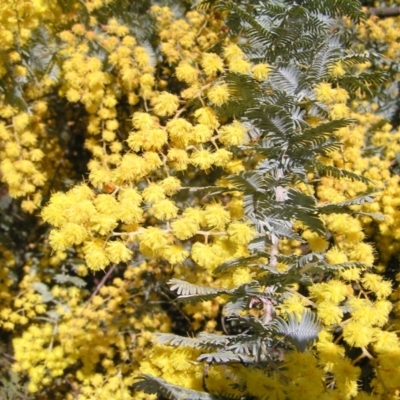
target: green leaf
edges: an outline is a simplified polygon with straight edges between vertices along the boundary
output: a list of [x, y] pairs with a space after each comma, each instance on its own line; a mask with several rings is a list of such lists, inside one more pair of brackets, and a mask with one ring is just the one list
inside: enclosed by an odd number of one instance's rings
[[246, 266], [253, 267], [260, 265], [260, 259], [264, 257], [269, 259], [269, 254], [261, 251], [256, 254], [252, 256], [242, 257], [227, 261], [221, 264], [215, 269], [214, 268], [213, 274], [217, 274], [226, 272], [230, 269], [235, 268]]
[[87, 283], [82, 279], [76, 276], [74, 276], [63, 274], [56, 274], [53, 278], [57, 283], [62, 284], [66, 283], [70, 283], [77, 287], [81, 288], [86, 286]]
[[46, 303], [51, 301], [54, 300], [54, 297], [50, 291], [47, 285], [43, 283], [39, 282], [34, 282], [33, 285], [34, 290], [39, 293], [42, 297], [42, 301]]
[[172, 279], [168, 282], [171, 291], [176, 291], [177, 295], [178, 295], [180, 300], [186, 300], [207, 301], [219, 296], [220, 295], [229, 292], [228, 290], [192, 284], [182, 280], [176, 279]]
[[201, 400], [218, 400], [222, 398], [207, 393], [183, 388], [179, 386], [171, 384], [160, 378], [157, 378], [146, 374], [136, 378], [138, 380], [133, 384], [133, 388], [137, 391], [142, 391], [148, 394], [155, 394], [159, 396], [162, 396], [167, 399], [182, 400], [182, 399]]
[[368, 185], [372, 183], [371, 180], [363, 176], [350, 171], [341, 169], [331, 166], [325, 165], [318, 161], [313, 161], [313, 165], [318, 172], [324, 175], [331, 176], [338, 179], [347, 178], [353, 181], [359, 181], [364, 183]]
[[288, 340], [296, 347], [299, 352], [304, 352], [311, 341], [317, 339], [319, 333], [322, 329], [322, 327], [315, 315], [308, 309], [304, 309], [301, 318], [299, 319], [296, 314], [287, 314], [288, 321], [286, 322], [282, 317], [277, 317], [274, 321], [276, 332], [285, 336], [283, 337]]
[[209, 363], [221, 364], [240, 363], [253, 363], [254, 359], [253, 357], [228, 351], [220, 351], [218, 352], [199, 355], [198, 360], [203, 361]]

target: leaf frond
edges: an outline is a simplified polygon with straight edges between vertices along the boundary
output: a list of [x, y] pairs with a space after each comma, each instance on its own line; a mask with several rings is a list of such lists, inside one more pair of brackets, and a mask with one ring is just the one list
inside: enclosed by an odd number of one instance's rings
[[150, 394], [156, 394], [163, 397], [167, 399], [176, 400], [186, 399], [201, 400], [222, 400], [219, 396], [215, 396], [208, 393], [198, 391], [184, 388], [176, 385], [171, 384], [160, 378], [157, 378], [150, 375], [145, 374], [138, 377], [136, 382], [133, 384], [133, 388], [137, 391], [141, 391]]
[[288, 321], [287, 322], [282, 318], [278, 316], [274, 322], [277, 332], [283, 335], [287, 339], [296, 347], [298, 351], [303, 352], [305, 351], [309, 343], [317, 338], [318, 334], [322, 329], [321, 325], [313, 312], [308, 309], [304, 309], [300, 319], [296, 314], [287, 314]]

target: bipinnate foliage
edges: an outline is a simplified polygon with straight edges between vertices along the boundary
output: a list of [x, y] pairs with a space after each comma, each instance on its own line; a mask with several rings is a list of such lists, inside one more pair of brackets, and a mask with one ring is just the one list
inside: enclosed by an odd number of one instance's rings
[[[261, 273], [251, 282], [231, 289], [202, 286], [176, 279], [169, 280], [170, 289], [184, 302], [207, 301], [222, 295], [225, 300], [224, 318], [237, 320], [242, 332], [233, 336], [220, 336], [204, 333], [194, 338], [184, 338], [169, 334], [158, 335], [157, 342], [165, 345], [194, 348], [202, 351], [198, 359], [210, 365], [226, 364], [242, 364], [275, 370], [281, 369], [281, 359], [289, 352], [306, 352], [317, 338], [322, 328], [312, 308], [305, 308], [302, 314], [290, 313], [277, 316], [275, 311], [287, 297], [289, 285], [311, 283], [315, 274], [350, 268], [368, 268], [361, 262], [350, 262], [333, 265], [327, 261], [323, 252], [284, 255], [280, 250], [280, 242], [291, 239], [306, 243], [299, 233], [307, 229], [321, 237], [327, 234], [323, 215], [346, 213], [353, 216], [357, 212], [351, 207], [373, 201], [370, 193], [343, 202], [319, 204], [315, 194], [298, 189], [300, 184], [309, 185], [324, 176], [369, 184], [370, 180], [359, 174], [324, 163], [324, 157], [342, 146], [336, 134], [338, 130], [350, 126], [355, 120], [334, 116], [316, 93], [315, 88], [323, 82], [352, 91], [359, 90], [369, 91], [374, 83], [383, 83], [383, 74], [344, 75], [339, 78], [332, 77], [331, 70], [337, 63], [356, 64], [368, 60], [364, 54], [354, 54], [346, 48], [336, 27], [338, 19], [347, 18], [355, 23], [364, 18], [358, 1], [304, 1], [300, 2], [276, 1], [262, 3], [217, 1], [201, 3], [200, 7], [212, 7], [220, 12], [228, 12], [227, 24], [231, 31], [241, 36], [244, 50], [252, 62], [267, 62], [273, 67], [268, 79], [259, 81], [240, 73], [229, 73], [225, 79], [232, 95], [229, 101], [217, 110], [224, 117], [238, 119], [247, 126], [253, 140], [248, 144], [239, 146], [253, 166], [245, 171], [227, 176], [223, 181], [224, 188], [208, 188], [210, 192], [228, 193], [237, 191], [243, 194], [245, 218], [256, 228], [257, 235], [249, 245], [249, 255], [227, 261], [213, 270], [216, 276], [229, 270], [245, 266]], [[175, 399], [184, 398], [175, 388], [156, 378], [144, 376], [135, 387], [148, 393], [161, 393]], [[201, 395], [191, 395], [187, 392], [188, 397], [202, 399]], [[312, 119], [320, 120], [320, 124], [311, 124]], [[378, 219], [379, 215], [367, 214]], [[243, 386], [243, 396], [247, 393]]]
[[234, 400], [239, 398], [237, 397], [230, 397], [214, 395], [204, 392], [187, 389], [171, 384], [160, 378], [158, 378], [148, 375], [143, 375], [138, 383], [135, 384], [136, 389], [144, 392], [148, 394], [155, 394], [163, 398], [168, 399], [182, 399], [205, 400]]

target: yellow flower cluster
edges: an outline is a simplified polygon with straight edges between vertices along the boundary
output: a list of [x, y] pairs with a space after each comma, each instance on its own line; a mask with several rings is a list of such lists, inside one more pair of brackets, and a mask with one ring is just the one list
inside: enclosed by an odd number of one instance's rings
[[20, 63], [21, 59], [21, 54], [15, 50], [15, 43], [19, 43], [20, 48], [26, 46], [31, 38], [33, 32], [38, 26], [43, 13], [47, 9], [41, 1], [22, 0], [16, 3], [12, 0], [4, 0], [0, 5], [0, 24], [2, 28], [0, 31], [0, 50], [6, 57], [2, 56], [0, 62], [0, 78], [2, 78], [7, 74], [7, 70], [10, 65], [14, 66], [14, 73], [16, 77], [22, 77], [26, 76], [27, 72], [26, 68]]
[[[110, 176], [109, 165], [115, 166], [121, 162], [121, 152], [123, 148], [121, 141], [117, 138], [121, 123], [117, 118], [117, 105], [125, 95], [129, 104], [134, 106], [139, 100], [139, 95], [145, 99], [151, 99], [153, 95], [155, 82], [154, 77], [154, 68], [147, 50], [138, 44], [136, 39], [129, 34], [129, 29], [124, 25], [119, 24], [115, 18], [111, 18], [101, 31], [96, 30], [94, 25], [90, 30], [81, 24], [77, 24], [59, 34], [65, 45], [61, 52], [65, 58], [62, 67], [64, 82], [61, 93], [70, 102], [74, 103], [78, 102], [84, 105], [88, 113], [86, 129], [90, 136], [85, 143], [85, 147], [92, 153], [93, 157], [89, 164], [91, 181], [97, 186]], [[99, 57], [98, 52], [94, 52], [91, 43], [102, 47], [106, 54], [106, 61]], [[93, 19], [93, 25], [97, 20]]]
[[[108, 155], [101, 161], [101, 155], [104, 148], [97, 144], [90, 148], [95, 158], [89, 163], [90, 172], [89, 182], [98, 189], [114, 188], [112, 193], [97, 193], [85, 185], [76, 186], [67, 193], [53, 195], [48, 206], [42, 212], [43, 219], [55, 227], [50, 235], [49, 242], [55, 250], [63, 250], [75, 245], [81, 245], [88, 267], [93, 270], [103, 269], [109, 264], [129, 261], [131, 254], [130, 248], [138, 238], [141, 253], [149, 257], [161, 257], [173, 264], [180, 264], [190, 255], [181, 242], [190, 238], [204, 230], [203, 236], [217, 237], [210, 243], [195, 243], [190, 253], [194, 261], [210, 271], [224, 259], [243, 253], [246, 245], [254, 236], [251, 229], [239, 220], [228, 226], [234, 217], [224, 204], [209, 204], [203, 209], [188, 207], [179, 215], [180, 207], [171, 197], [183, 186], [174, 173], [195, 168], [207, 171], [215, 166], [224, 168], [228, 173], [237, 170], [238, 166], [233, 153], [224, 147], [237, 146], [246, 140], [246, 128], [237, 121], [222, 126], [214, 110], [206, 104], [196, 110], [191, 117], [181, 118], [188, 98], [183, 92], [181, 97], [165, 91], [149, 94], [151, 112], [135, 111], [132, 117], [133, 129], [126, 140], [130, 150], [123, 155], [113, 168], [107, 167], [107, 161], [112, 164]], [[75, 101], [82, 101], [89, 112], [99, 113], [98, 106], [91, 108], [95, 103], [86, 103], [85, 94], [100, 90], [99, 98], [107, 97], [103, 87], [108, 85], [108, 76], [100, 71], [101, 65], [98, 59], [87, 59], [86, 68], [79, 81], [76, 76], [79, 67], [84, 60], [79, 52], [74, 52], [72, 58], [64, 63], [65, 73], [73, 72], [69, 85], [75, 84], [81, 91]], [[191, 84], [200, 88], [190, 99], [197, 96], [203, 103], [207, 98], [200, 87], [209, 85], [206, 71], [199, 68], [196, 74], [188, 74], [188, 64], [182, 63], [178, 68], [177, 74], [186, 82], [196, 75], [196, 82]], [[224, 63], [243, 56], [236, 45], [229, 45], [226, 50], [226, 60], [218, 59], [220, 72], [224, 71]], [[178, 20], [169, 34], [180, 40], [182, 26], [186, 28], [185, 22]], [[168, 18], [167, 9], [153, 7], [158, 19]], [[268, 69], [258, 65], [255, 73], [259, 79], [267, 76]], [[145, 222], [149, 217], [157, 219], [162, 227], [146, 227]], [[199, 50], [191, 53], [192, 62], [198, 61], [200, 68], [203, 55]], [[97, 81], [90, 87], [92, 73], [102, 81]], [[201, 17], [196, 13], [188, 13], [187, 19]], [[69, 50], [78, 44], [74, 35]], [[138, 184], [144, 188], [140, 191], [131, 187]], [[105, 123], [106, 128], [114, 121], [109, 119]], [[113, 33], [118, 28], [113, 21]], [[166, 31], [160, 30], [160, 36], [166, 35]], [[213, 253], [213, 257], [204, 257], [209, 253]], [[115, 232], [119, 226], [123, 231]], [[143, 184], [144, 177], [148, 183]], [[64, 34], [66, 40], [70, 37]]]
[[1, 180], [7, 184], [10, 196], [15, 198], [20, 197], [28, 197], [22, 204], [24, 211], [31, 212], [41, 204], [42, 196], [40, 189], [45, 185], [47, 178], [46, 174], [42, 172], [41, 163], [45, 153], [37, 146], [43, 140], [44, 126], [42, 119], [47, 109], [46, 104], [42, 102], [37, 102], [35, 109], [35, 116], [29, 114], [25, 112], [19, 112], [15, 109], [9, 108], [0, 109], [0, 117], [5, 120], [0, 121], [0, 139], [2, 143], [0, 146], [0, 168], [2, 172]]
[[[159, 306], [143, 307], [142, 274], [151, 271], [146, 263], [136, 267], [129, 267], [124, 274], [124, 280], [116, 277], [110, 285], [102, 287], [99, 292], [88, 302], [83, 302], [82, 291], [76, 287], [65, 288], [56, 284], [50, 291], [55, 300], [56, 305], [52, 312], [53, 321], [39, 324], [31, 324], [20, 337], [14, 339], [15, 357], [17, 361], [13, 367], [15, 371], [25, 371], [29, 373], [30, 379], [29, 390], [34, 393], [51, 384], [55, 378], [64, 375], [67, 368], [74, 371], [71, 384], [80, 384], [80, 399], [101, 398], [106, 395], [122, 400], [128, 398], [133, 379], [128, 370], [148, 356], [148, 345], [152, 338], [151, 331], [171, 331], [170, 322], [165, 313], [160, 312]], [[95, 374], [99, 367], [106, 371], [102, 374]], [[118, 321], [114, 319], [118, 313]]]
[[339, 87], [333, 89], [331, 84], [326, 82], [320, 82], [315, 88], [315, 95], [317, 100], [321, 102], [329, 105], [330, 112], [329, 114], [332, 119], [336, 119], [349, 117], [350, 110], [346, 104], [347, 100], [349, 99], [349, 95], [345, 89]]
[[[6, 305], [3, 303], [0, 312], [0, 327], [8, 331], [13, 331], [18, 326], [24, 326], [36, 318], [46, 313], [47, 309], [47, 305], [43, 303], [41, 294], [34, 290], [34, 283], [39, 281], [31, 274], [27, 273], [19, 285], [19, 292], [14, 294], [13, 299], [9, 298], [10, 294], [10, 288], [7, 289], [9, 296], [5, 296], [7, 301]], [[11, 286], [11, 282], [8, 277], [5, 277], [5, 281]], [[29, 272], [29, 266], [25, 266], [25, 272]], [[3, 273], [7, 274], [7, 269]]]

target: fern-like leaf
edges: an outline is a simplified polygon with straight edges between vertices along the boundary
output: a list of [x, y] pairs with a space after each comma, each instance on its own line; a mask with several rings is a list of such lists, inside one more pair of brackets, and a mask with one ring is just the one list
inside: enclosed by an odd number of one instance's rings
[[[235, 268], [246, 266], [254, 267], [260, 265], [262, 257], [268, 258], [269, 254], [267, 252], [263, 252], [259, 251], [255, 256], [242, 257], [227, 261], [219, 265], [212, 273], [215, 274], [223, 273], [230, 269]], [[265, 243], [265, 240], [262, 242]]]
[[353, 181], [360, 181], [366, 184], [372, 184], [371, 180], [361, 175], [354, 173], [350, 171], [341, 169], [331, 166], [325, 165], [318, 161], [314, 161], [314, 163], [313, 164], [317, 171], [324, 175], [331, 176], [338, 179], [343, 178], [347, 178]]
[[209, 363], [221, 364], [242, 363], [254, 363], [254, 357], [248, 356], [243, 354], [239, 354], [229, 351], [220, 351], [218, 352], [199, 355], [198, 360], [203, 361]]
[[279, 317], [274, 321], [277, 333], [284, 335], [284, 337], [296, 347], [298, 351], [303, 352], [305, 351], [309, 343], [317, 338], [318, 334], [322, 329], [320, 324], [314, 313], [307, 309], [304, 309], [300, 320], [296, 314], [287, 314], [288, 321], [286, 322], [283, 318]]
[[212, 395], [208, 393], [198, 391], [184, 388], [176, 385], [171, 384], [160, 378], [157, 378], [150, 375], [144, 374], [137, 378], [137, 382], [133, 383], [133, 388], [137, 391], [142, 391], [148, 394], [156, 394], [163, 397], [167, 399], [176, 400], [188, 399], [195, 400], [222, 400], [221, 397]]
[[168, 283], [170, 286], [170, 290], [175, 291], [178, 295], [180, 299], [202, 301], [207, 301], [226, 293], [230, 291], [223, 289], [218, 289], [211, 287], [203, 286], [192, 284], [182, 280], [176, 279], [171, 279]]
[[281, 90], [291, 95], [295, 94], [299, 85], [299, 80], [301, 76], [301, 71], [295, 66], [288, 66], [279, 68], [272, 73], [270, 77], [270, 80], [274, 88], [278, 90]]
[[76, 276], [74, 276], [63, 274], [56, 274], [53, 279], [59, 284], [70, 283], [77, 287], [81, 288], [86, 286], [87, 283], [82, 279]]

